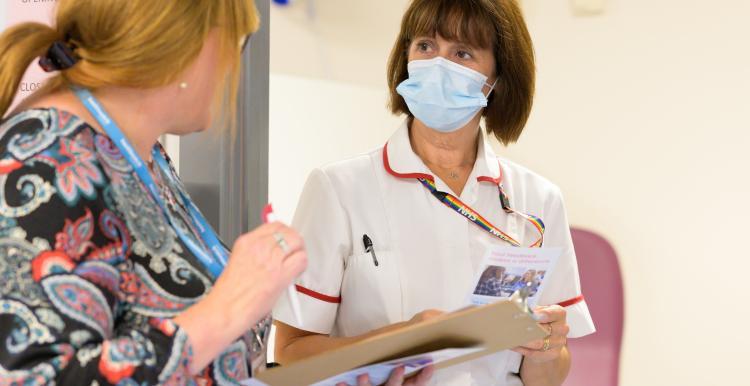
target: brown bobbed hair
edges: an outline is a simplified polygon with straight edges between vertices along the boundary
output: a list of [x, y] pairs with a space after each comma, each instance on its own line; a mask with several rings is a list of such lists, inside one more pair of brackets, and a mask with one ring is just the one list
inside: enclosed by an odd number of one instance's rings
[[492, 133], [505, 146], [518, 140], [528, 119], [532, 108], [535, 84], [535, 61], [532, 42], [520, 8], [516, 0], [413, 0], [403, 17], [400, 31], [391, 53], [387, 70], [390, 95], [389, 108], [395, 114], [405, 114], [412, 116], [405, 101], [396, 91], [397, 86], [408, 77], [407, 69], [409, 48], [413, 40], [418, 37], [439, 35], [445, 39], [459, 41], [477, 48], [490, 49], [494, 52], [498, 81], [483, 112], [488, 133]]

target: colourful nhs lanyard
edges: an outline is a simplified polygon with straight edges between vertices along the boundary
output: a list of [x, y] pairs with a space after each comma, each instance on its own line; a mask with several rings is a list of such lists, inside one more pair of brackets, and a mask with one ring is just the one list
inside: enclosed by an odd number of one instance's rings
[[[90, 91], [82, 88], [73, 88], [73, 91], [119, 149], [122, 154], [131, 165], [141, 181], [146, 187], [163, 212], [165, 217], [171, 222], [168, 210], [162, 199], [156, 184], [143, 161], [117, 125], [105, 111], [103, 107]], [[171, 225], [182, 241], [200, 261], [215, 278], [220, 275], [228, 259], [228, 252], [206, 220], [192, 201], [184, 192], [180, 191], [180, 195], [186, 205], [194, 226], [198, 231], [202, 240], [208, 248], [207, 250], [193, 241], [183, 230], [171, 223]], [[167, 162], [156, 145], [152, 150], [152, 156], [160, 168], [173, 184], [175, 181]]]
[[[469, 206], [465, 204], [456, 197], [448, 193], [444, 192], [438, 190], [433, 180], [422, 178], [417, 178], [438, 200], [492, 235], [516, 247], [522, 246], [518, 241], [498, 228]], [[504, 192], [501, 184], [498, 185], [500, 201], [505, 212], [520, 215], [532, 224], [538, 230], [540, 238], [529, 247], [541, 247], [543, 243], [543, 238], [545, 226], [542, 220], [538, 217], [518, 212], [514, 210], [510, 207], [508, 199]]]

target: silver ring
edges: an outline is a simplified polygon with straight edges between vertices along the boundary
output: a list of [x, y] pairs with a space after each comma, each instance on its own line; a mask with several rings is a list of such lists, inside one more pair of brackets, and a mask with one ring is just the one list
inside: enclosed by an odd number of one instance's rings
[[288, 254], [290, 249], [288, 244], [283, 235], [284, 234], [282, 234], [278, 232], [274, 232], [273, 235], [275, 239], [277, 244], [281, 249], [284, 254]]

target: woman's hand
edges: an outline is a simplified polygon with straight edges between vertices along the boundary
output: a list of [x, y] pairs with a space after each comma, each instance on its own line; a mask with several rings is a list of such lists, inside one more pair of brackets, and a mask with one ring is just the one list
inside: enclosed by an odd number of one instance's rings
[[446, 313], [443, 311], [433, 309], [429, 309], [421, 312], [413, 316], [406, 324], [409, 325], [418, 324], [425, 321], [436, 318]]
[[569, 327], [566, 320], [566, 310], [558, 305], [537, 307], [535, 310], [539, 323], [550, 332], [546, 338], [530, 342], [523, 346], [514, 349], [512, 350], [525, 356], [524, 361], [536, 363], [543, 363], [556, 360], [561, 357], [563, 351], [567, 343], [567, 335], [569, 331]]
[[333, 337], [328, 335], [302, 330], [279, 321], [275, 320], [276, 331], [275, 360], [282, 364], [288, 363], [352, 344], [369, 338], [388, 333], [438, 317], [445, 313], [437, 310], [426, 310], [415, 315], [409, 320], [388, 325], [357, 336], [341, 337]]
[[[388, 381], [384, 386], [424, 386], [431, 379], [434, 372], [434, 366], [427, 366], [415, 375], [407, 379], [404, 379], [405, 369], [401, 366], [393, 371], [390, 376]], [[408, 321], [403, 325], [409, 326], [423, 322], [440, 316], [445, 313], [439, 310], [429, 309], [416, 314]], [[363, 374], [358, 377], [356, 386], [372, 386], [368, 374]], [[341, 383], [336, 386], [349, 386], [344, 383]]]
[[[235, 243], [226, 267], [206, 297], [177, 316], [174, 320], [188, 335], [194, 354], [191, 369], [194, 373], [199, 372], [229, 345], [269, 313], [281, 294], [306, 267], [307, 259], [302, 238], [296, 231], [280, 223], [265, 224], [239, 237]], [[282, 248], [276, 238], [283, 238], [286, 248]]]
[[[424, 386], [432, 378], [434, 371], [434, 366], [428, 366], [409, 378], [405, 380], [405, 368], [402, 366], [395, 369], [391, 374], [385, 386]], [[395, 329], [413, 325], [444, 315], [443, 311], [431, 309], [420, 312], [415, 315], [408, 321], [393, 325], [383, 332], [391, 331], [391, 328]], [[374, 386], [370, 381], [368, 373], [358, 376], [356, 386]], [[339, 386], [350, 386], [343, 382], [336, 385]]]
[[[431, 379], [434, 373], [434, 366], [427, 366], [416, 374], [407, 379], [404, 378], [405, 368], [402, 366], [394, 370], [391, 374], [385, 386], [425, 386]], [[358, 376], [356, 386], [376, 386], [371, 383], [368, 374]], [[338, 384], [336, 386], [350, 386], [343, 382]]]
[[[270, 313], [279, 296], [306, 267], [307, 261], [303, 240], [296, 231], [285, 225], [277, 222], [260, 226], [253, 231], [239, 237], [234, 244], [227, 266], [208, 296], [217, 299], [229, 318], [238, 318], [245, 323], [242, 332]], [[280, 245], [277, 237], [283, 238], [286, 248]]]

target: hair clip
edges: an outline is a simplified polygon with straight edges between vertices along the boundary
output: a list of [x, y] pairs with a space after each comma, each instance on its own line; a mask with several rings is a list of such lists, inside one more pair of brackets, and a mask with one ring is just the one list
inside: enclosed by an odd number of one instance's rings
[[40, 67], [46, 72], [51, 72], [65, 70], [74, 66], [79, 60], [73, 51], [73, 48], [67, 44], [61, 41], [55, 41], [48, 50], [45, 56], [42, 56], [39, 60]]

